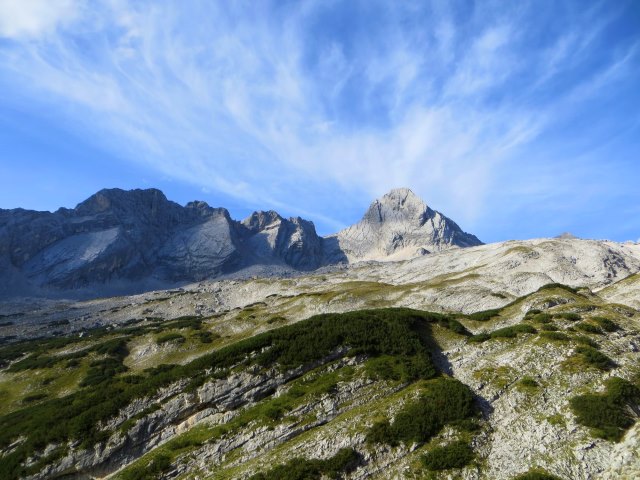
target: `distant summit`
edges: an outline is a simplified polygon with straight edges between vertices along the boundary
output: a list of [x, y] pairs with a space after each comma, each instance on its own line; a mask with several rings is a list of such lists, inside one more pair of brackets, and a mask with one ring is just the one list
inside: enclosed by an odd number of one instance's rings
[[560, 239], [567, 239], [574, 240], [572, 239], [577, 239], [580, 237], [577, 237], [571, 233], [569, 232], [564, 232], [559, 235], [553, 238]]
[[407, 187], [392, 190], [372, 203], [360, 222], [339, 232], [335, 236], [340, 251], [344, 253], [350, 261], [365, 260], [399, 260], [451, 248], [476, 246], [483, 244], [478, 238], [465, 232], [452, 220], [429, 207]]
[[62, 208], [53, 213], [22, 210], [0, 210], [0, 295], [53, 295], [64, 292], [87, 296], [140, 291], [207, 279], [248, 269], [256, 269], [265, 275], [314, 270], [322, 266], [368, 260], [386, 261], [404, 259], [446, 249], [481, 245], [480, 239], [462, 231], [455, 222], [429, 207], [408, 188], [393, 190], [372, 203], [360, 222], [334, 235], [318, 237], [313, 222], [297, 217], [286, 219], [274, 211], [257, 211], [241, 222], [232, 219], [226, 209], [212, 207], [199, 200], [182, 206], [169, 200], [157, 189], [137, 190], [103, 189], [71, 209]]

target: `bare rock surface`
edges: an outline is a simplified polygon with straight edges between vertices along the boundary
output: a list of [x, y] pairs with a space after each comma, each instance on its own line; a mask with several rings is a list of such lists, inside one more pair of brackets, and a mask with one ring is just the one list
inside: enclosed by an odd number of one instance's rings
[[314, 270], [322, 266], [367, 260], [391, 260], [411, 257], [455, 247], [466, 247], [481, 244], [477, 238], [463, 232], [453, 221], [428, 207], [408, 189], [394, 190], [373, 203], [361, 222], [336, 235], [323, 238], [317, 234], [313, 223], [298, 217], [286, 219], [273, 211], [257, 211], [241, 222], [232, 219], [226, 209], [211, 207], [199, 200], [182, 206], [168, 200], [161, 191], [155, 189], [126, 191], [117, 189], [104, 189], [72, 209], [62, 208], [55, 212], [39, 212], [20, 209], [0, 210], [0, 297], [31, 296], [87, 298], [141, 292], [235, 274], [243, 275], [279, 276]]

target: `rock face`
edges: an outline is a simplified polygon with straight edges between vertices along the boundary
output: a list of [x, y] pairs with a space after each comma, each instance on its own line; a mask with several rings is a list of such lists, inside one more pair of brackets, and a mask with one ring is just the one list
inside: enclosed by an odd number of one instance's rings
[[233, 220], [225, 208], [213, 208], [203, 202], [192, 202], [182, 206], [168, 200], [161, 191], [154, 189], [125, 191], [118, 189], [104, 189], [72, 209], [62, 208], [53, 213], [22, 210], [0, 210], [0, 296], [69, 293], [91, 296], [149, 290], [181, 282], [198, 281], [250, 267], [261, 266], [279, 271], [312, 270], [324, 265], [363, 260], [390, 260], [409, 257], [453, 247], [464, 247], [482, 244], [477, 238], [464, 232], [451, 220], [428, 207], [408, 189], [394, 190], [373, 204], [359, 223], [335, 235], [324, 238], [318, 236], [312, 222], [297, 217], [286, 219], [273, 211], [257, 211], [241, 222]]
[[282, 218], [276, 211], [260, 211], [254, 213], [242, 222], [242, 226], [245, 228], [247, 240], [245, 246], [248, 256], [253, 258], [254, 262], [264, 263], [283, 262], [297, 269], [304, 270], [316, 269], [320, 265], [322, 258], [322, 240], [316, 233], [313, 223], [298, 217], [287, 219]]
[[239, 261], [236, 245], [239, 241], [238, 227], [230, 218], [226, 210], [212, 208], [201, 202], [191, 203], [184, 207], [167, 200], [163, 193], [156, 189], [127, 191], [113, 189], [100, 191], [73, 209], [60, 209], [54, 213], [19, 210], [0, 211], [0, 261], [9, 268], [3, 271], [5, 278], [10, 275], [18, 281], [16, 286], [30, 286], [38, 288], [78, 289], [92, 285], [113, 284], [153, 279], [164, 280], [200, 279], [229, 269]]
[[345, 254], [349, 261], [386, 259], [391, 260], [405, 259], [436, 251], [457, 247], [468, 247], [482, 245], [481, 241], [473, 235], [463, 232], [456, 223], [439, 212], [432, 210], [408, 188], [393, 189], [381, 198], [373, 202], [360, 222], [334, 235], [339, 251]]

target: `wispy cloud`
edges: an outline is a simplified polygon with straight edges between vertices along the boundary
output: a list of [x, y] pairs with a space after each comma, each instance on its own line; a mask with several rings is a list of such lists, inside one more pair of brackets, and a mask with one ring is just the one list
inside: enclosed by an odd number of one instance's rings
[[342, 222], [314, 205], [311, 197], [332, 198], [334, 208], [340, 201], [328, 191], [362, 198], [377, 195], [394, 186], [409, 185], [437, 205], [469, 222], [484, 215], [501, 169], [553, 126], [569, 102], [586, 101], [618, 80], [620, 72], [638, 59], [637, 48], [623, 41], [616, 56], [594, 51], [611, 19], [591, 21], [603, 9], [588, 11], [558, 29], [553, 12], [539, 12], [538, 3], [475, 7], [458, 3], [456, 8], [439, 3], [332, 2], [131, 2], [116, 0], [89, 3], [0, 0], [0, 71], [12, 92], [52, 109], [119, 154], [176, 178], [242, 198], [252, 205], [289, 205], [289, 211], [308, 214], [336, 227]]
[[60, 26], [68, 26], [81, 15], [83, 4], [80, 0], [0, 0], [0, 37], [19, 39], [40, 38], [53, 33]]

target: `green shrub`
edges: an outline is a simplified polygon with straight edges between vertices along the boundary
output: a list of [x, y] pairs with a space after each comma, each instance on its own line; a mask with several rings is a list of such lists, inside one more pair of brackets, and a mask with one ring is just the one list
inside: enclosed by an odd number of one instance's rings
[[450, 318], [446, 318], [443, 322], [439, 322], [440, 325], [448, 329], [457, 334], [467, 336], [471, 334], [458, 320]]
[[535, 315], [534, 315], [532, 319], [534, 322], [541, 323], [547, 323], [551, 322], [552, 318], [553, 318], [552, 315], [545, 313], [539, 313]]
[[275, 316], [270, 318], [269, 318], [266, 323], [272, 325], [270, 324], [281, 323], [285, 323], [287, 322], [286, 318], [285, 318], [281, 316]]
[[435, 447], [423, 457], [423, 463], [428, 470], [435, 471], [457, 468], [461, 468], [467, 465], [473, 460], [474, 456], [473, 449], [469, 446], [467, 442], [462, 441], [458, 441], [441, 447]]
[[589, 346], [593, 348], [599, 348], [599, 344], [592, 339], [586, 336], [580, 335], [576, 335], [571, 337], [572, 340], [580, 344]]
[[215, 340], [220, 338], [219, 334], [204, 330], [205, 331], [199, 331], [196, 333], [196, 337], [201, 341], [199, 342], [206, 344], [211, 343]]
[[613, 441], [619, 441], [627, 430], [635, 423], [634, 412], [637, 412], [640, 405], [640, 390], [636, 385], [617, 377], [611, 377], [605, 384], [605, 392], [600, 394], [590, 394], [577, 396], [570, 400], [570, 405], [580, 424], [592, 428], [594, 434], [598, 437]]
[[522, 474], [517, 476], [512, 480], [563, 480], [558, 477], [553, 475], [552, 475], [545, 471], [540, 469], [534, 469]]
[[577, 289], [563, 284], [557, 283], [550, 283], [544, 285], [537, 290], [539, 292], [544, 290], [553, 289], [562, 289], [574, 294], [578, 294], [578, 290]]
[[340, 450], [331, 458], [324, 460], [295, 458], [284, 464], [279, 465], [266, 472], [258, 473], [250, 477], [250, 480], [319, 480], [324, 476], [331, 478], [339, 478], [340, 474], [349, 472], [355, 470], [361, 461], [361, 456], [353, 449], [349, 448], [345, 448]]
[[544, 324], [539, 328], [543, 331], [551, 332], [554, 331], [558, 331], [559, 329], [556, 325], [552, 323], [547, 323], [549, 324]]
[[587, 346], [577, 346], [576, 351], [583, 359], [587, 363], [601, 370], [606, 371], [612, 369], [616, 365], [614, 361], [610, 358], [604, 354], [597, 350], [591, 347]]
[[190, 328], [194, 330], [200, 330], [202, 326], [202, 317], [194, 315], [184, 316], [178, 317], [174, 319], [166, 321], [160, 324], [160, 328], [164, 330], [173, 329], [181, 329]]
[[164, 473], [170, 469], [172, 464], [170, 455], [164, 454], [160, 454], [153, 457], [153, 458], [147, 465], [137, 465], [129, 468], [120, 474], [120, 478], [123, 480], [155, 480], [162, 477]]
[[531, 309], [526, 312], [526, 316], [531, 316], [542, 313], [542, 310], [533, 308], [535, 309]]
[[26, 404], [31, 403], [47, 398], [47, 394], [41, 393], [37, 393], [35, 394], [27, 395], [22, 399], [22, 403]]
[[449, 421], [449, 425], [461, 431], [468, 432], [476, 432], [481, 429], [481, 426], [476, 418], [465, 418], [463, 419], [450, 422]]
[[126, 340], [121, 338], [117, 338], [103, 343], [92, 349], [97, 353], [101, 355], [106, 355], [122, 359], [126, 358], [129, 353]]
[[596, 334], [603, 334], [602, 330], [598, 327], [589, 323], [583, 322], [582, 322], [575, 325], [576, 329], [587, 333]]
[[489, 309], [491, 310], [486, 310], [473, 313], [467, 316], [469, 319], [477, 321], [487, 321], [499, 315], [502, 309]]
[[394, 446], [398, 443], [394, 433], [388, 420], [375, 422], [372, 426], [368, 431], [366, 437], [366, 442], [369, 444], [388, 444]]
[[158, 344], [162, 344], [170, 342], [181, 343], [185, 343], [186, 339], [183, 335], [176, 333], [167, 333], [161, 335], [157, 337], [156, 342]]
[[[184, 391], [192, 391], [209, 379], [224, 377], [231, 366], [243, 368], [253, 365], [265, 368], [277, 366], [283, 370], [310, 364], [326, 358], [342, 348], [350, 355], [362, 354], [372, 357], [387, 355], [401, 357], [408, 376], [412, 378], [433, 378], [437, 372], [430, 358], [431, 324], [441, 322], [448, 316], [408, 309], [382, 309], [359, 311], [340, 314], [324, 314], [287, 326], [265, 332], [204, 355], [184, 365], [162, 365], [147, 370], [139, 375], [117, 375], [126, 369], [121, 358], [123, 351], [115, 342], [104, 347], [104, 353], [118, 355], [92, 362], [83, 384], [86, 388], [79, 389], [65, 397], [45, 399], [0, 417], [0, 449], [5, 449], [19, 438], [24, 438], [10, 453], [5, 454], [0, 463], [0, 478], [9, 480], [26, 477], [25, 460], [50, 444], [62, 444], [75, 439], [81, 440], [80, 448], [87, 448], [108, 438], [110, 432], [102, 431], [100, 426], [115, 416], [133, 400], [154, 394], [158, 389], [185, 378], [191, 381]], [[1, 351], [5, 358], [18, 359], [27, 352], [33, 355], [41, 355], [49, 348], [56, 348], [78, 341], [75, 336], [72, 341], [24, 343]], [[94, 338], [111, 333], [101, 331], [88, 336]]]
[[127, 371], [127, 367], [123, 365], [121, 360], [110, 357], [105, 359], [94, 361], [90, 363], [90, 367], [85, 378], [80, 382], [80, 387], [93, 386], [109, 381], [119, 373], [123, 373]]
[[488, 333], [482, 333], [474, 335], [473, 335], [467, 340], [472, 343], [481, 343], [490, 339], [491, 335]]
[[597, 324], [601, 329], [607, 332], [615, 332], [621, 328], [614, 322], [608, 318], [596, 316], [590, 319]]
[[518, 384], [526, 388], [535, 388], [539, 387], [539, 385], [537, 381], [531, 377], [529, 376], [525, 376], [519, 380]]
[[580, 314], [572, 312], [562, 312], [554, 315], [555, 318], [559, 318], [571, 321], [580, 321], [582, 317], [581, 316]]
[[438, 378], [429, 383], [426, 391], [419, 399], [404, 406], [402, 410], [397, 414], [392, 424], [381, 422], [376, 423], [370, 430], [367, 436], [368, 442], [394, 444], [400, 441], [407, 443], [417, 442], [422, 443], [427, 441], [440, 431], [445, 425], [469, 418], [475, 413], [473, 395], [467, 386], [456, 380], [447, 378]]
[[567, 341], [569, 340], [569, 336], [564, 333], [555, 331], [545, 331], [540, 334], [541, 338], [543, 338], [554, 341]]
[[538, 333], [536, 329], [530, 325], [526, 324], [518, 324], [509, 327], [505, 327], [494, 331], [490, 334], [491, 338], [515, 338], [518, 334], [525, 333], [533, 334]]

